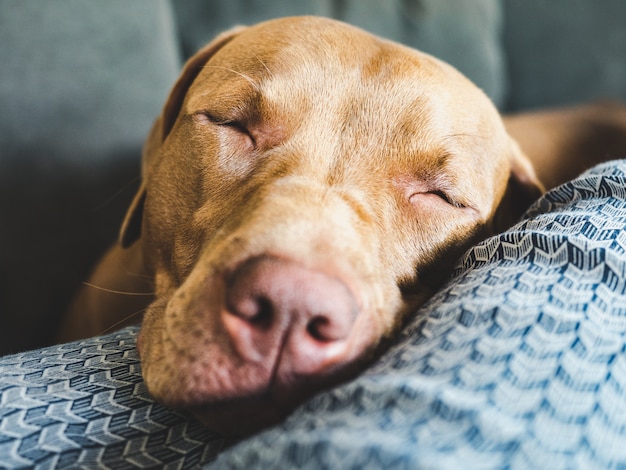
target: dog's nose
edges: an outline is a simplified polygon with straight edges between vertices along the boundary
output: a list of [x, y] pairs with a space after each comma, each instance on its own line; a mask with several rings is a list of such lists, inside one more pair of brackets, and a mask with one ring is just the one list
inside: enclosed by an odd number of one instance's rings
[[348, 359], [349, 351], [349, 338], [359, 310], [355, 297], [343, 281], [324, 272], [306, 267], [292, 261], [270, 256], [264, 256], [251, 259], [241, 265], [228, 279], [223, 323], [238, 354], [246, 361], [272, 361], [277, 381], [284, 383], [331, 372], [334, 367]]

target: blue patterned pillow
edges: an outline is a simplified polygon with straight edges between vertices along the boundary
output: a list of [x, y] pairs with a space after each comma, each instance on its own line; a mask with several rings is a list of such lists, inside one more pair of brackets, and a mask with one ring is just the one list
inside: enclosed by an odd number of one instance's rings
[[415, 315], [394, 346], [358, 379], [315, 397], [279, 426], [234, 445], [210, 433], [183, 414], [164, 409], [146, 395], [134, 346], [136, 329], [130, 328], [115, 334], [0, 359], [0, 466], [15, 468], [107, 465], [114, 468], [192, 467], [207, 463], [207, 468], [626, 468], [626, 165], [626, 160], [602, 165], [542, 197], [517, 226], [472, 248], [460, 262], [450, 282]]

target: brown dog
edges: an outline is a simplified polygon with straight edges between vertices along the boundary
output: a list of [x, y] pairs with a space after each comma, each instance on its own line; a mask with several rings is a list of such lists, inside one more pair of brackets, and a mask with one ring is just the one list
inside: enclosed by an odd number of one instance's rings
[[152, 396], [166, 405], [191, 409], [207, 426], [224, 433], [247, 433], [277, 421], [311, 394], [357, 373], [402, 323], [403, 317], [430, 296], [446, 275], [453, 260], [472, 243], [509, 225], [542, 191], [531, 165], [507, 132], [499, 114], [483, 93], [453, 68], [432, 57], [329, 19], [305, 17], [276, 20], [224, 33], [188, 61], [148, 139], [143, 156], [143, 183], [122, 227], [120, 243], [110, 251], [95, 272], [91, 283], [115, 291], [155, 294], [134, 299], [90, 288], [84, 289], [66, 323], [64, 339], [97, 333], [147, 306], [138, 343], [145, 381]]

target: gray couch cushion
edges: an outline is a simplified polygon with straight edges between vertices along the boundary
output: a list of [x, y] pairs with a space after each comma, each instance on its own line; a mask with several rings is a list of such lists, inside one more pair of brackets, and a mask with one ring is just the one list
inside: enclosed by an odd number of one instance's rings
[[180, 63], [169, 2], [165, 0], [108, 1], [95, 3], [76, 0], [45, 2], [26, 0], [4, 0], [0, 7], [0, 179], [0, 353], [41, 344], [49, 341], [55, 320], [98, 252], [114, 239], [124, 208], [132, 190], [117, 198], [113, 197], [120, 188], [137, 177], [141, 144], [168, 91], [178, 72]]
[[626, 3], [622, 0], [606, 0], [596, 4], [587, 0], [506, 0], [504, 4], [505, 20], [504, 37], [509, 73], [510, 93], [507, 108], [514, 110], [524, 108], [567, 104], [602, 98], [620, 98], [626, 101], [626, 29], [623, 25], [626, 14]]

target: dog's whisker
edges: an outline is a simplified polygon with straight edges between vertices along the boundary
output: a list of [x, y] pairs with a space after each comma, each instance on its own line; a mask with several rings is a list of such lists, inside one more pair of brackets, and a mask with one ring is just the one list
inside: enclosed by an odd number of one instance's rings
[[108, 206], [113, 201], [119, 197], [131, 187], [135, 185], [141, 178], [138, 176], [133, 178], [112, 194], [105, 200], [93, 209], [93, 212], [97, 212]]
[[230, 68], [221, 66], [213, 65], [206, 65], [202, 67], [205, 68], [212, 68], [221, 69], [235, 74], [240, 76], [246, 80], [253, 86], [255, 90], [259, 90], [259, 85], [256, 83], [254, 79], [247, 75], [243, 73]]
[[106, 334], [115, 330], [119, 326], [131, 319], [134, 318], [139, 315], [143, 314], [146, 310], [147, 309], [141, 309], [127, 316], [121, 320], [113, 324], [105, 329], [98, 332], [96, 336], [98, 336]]
[[153, 292], [128, 292], [105, 288], [88, 282], [83, 282], [83, 284], [89, 287], [105, 292], [113, 294], [125, 295], [130, 296], [153, 296], [156, 294]]
[[255, 53], [253, 53], [254, 56], [265, 69], [270, 77], [273, 77], [273, 73], [272, 72], [265, 62]]
[[485, 140], [487, 137], [476, 134], [464, 133], [454, 133], [456, 134], [451, 134], [444, 136], [443, 135], [443, 139], [447, 139], [450, 140], [460, 138], [464, 138], [468, 137], [471, 138], [475, 138], [483, 140]]
[[124, 270], [124, 274], [125, 274], [130, 278], [149, 281], [151, 284], [153, 280], [153, 279], [154, 278], [144, 273], [139, 272], [135, 272], [127, 270]]

